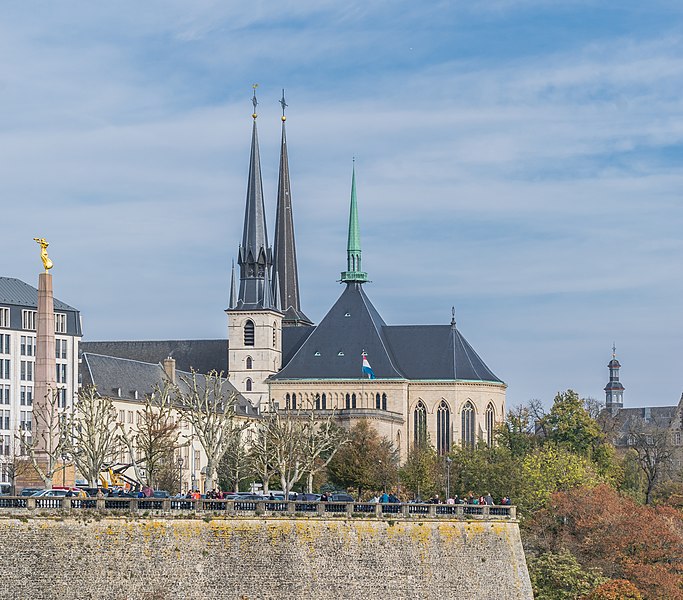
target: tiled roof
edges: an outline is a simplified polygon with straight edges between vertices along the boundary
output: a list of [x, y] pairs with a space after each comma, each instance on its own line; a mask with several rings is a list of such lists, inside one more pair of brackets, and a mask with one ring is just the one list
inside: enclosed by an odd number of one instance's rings
[[[37, 307], [38, 299], [38, 289], [16, 278], [4, 277], [0, 277], [0, 304], [31, 307]], [[69, 311], [78, 312], [78, 310], [54, 298], [54, 309], [62, 311]]]

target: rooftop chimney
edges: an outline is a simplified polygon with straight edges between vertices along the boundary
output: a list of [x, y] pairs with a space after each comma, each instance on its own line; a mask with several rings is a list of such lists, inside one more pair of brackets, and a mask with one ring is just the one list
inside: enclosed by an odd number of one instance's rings
[[171, 383], [176, 384], [176, 363], [175, 359], [169, 356], [168, 358], [164, 359], [162, 364], [165, 372]]

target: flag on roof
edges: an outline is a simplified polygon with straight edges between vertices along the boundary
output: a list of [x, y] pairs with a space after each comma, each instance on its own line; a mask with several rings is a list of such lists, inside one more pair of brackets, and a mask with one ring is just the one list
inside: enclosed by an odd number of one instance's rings
[[376, 378], [367, 358], [367, 355], [363, 350], [362, 355], [362, 372], [367, 375], [368, 375], [369, 379], [374, 379]]

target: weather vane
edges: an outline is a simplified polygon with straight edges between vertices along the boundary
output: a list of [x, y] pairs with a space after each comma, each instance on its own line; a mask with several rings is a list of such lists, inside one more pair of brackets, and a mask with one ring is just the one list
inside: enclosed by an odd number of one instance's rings
[[47, 248], [49, 245], [45, 238], [34, 238], [34, 240], [40, 245], [41, 249], [41, 258], [46, 272], [47, 274], [52, 267], [53, 269], [53, 264], [52, 260], [48, 256]]
[[285, 91], [283, 88], [282, 93], [282, 97], [280, 101], [280, 102], [282, 109], [282, 118], [281, 116], [282, 121], [286, 121], [285, 110], [285, 109], [288, 105], [285, 100]]
[[253, 109], [254, 111], [252, 115], [253, 119], [257, 119], [257, 114], [256, 110], [258, 103], [256, 96], [256, 90], [259, 84], [255, 83], [254, 83], [252, 87], [253, 87], [253, 95], [252, 99]]

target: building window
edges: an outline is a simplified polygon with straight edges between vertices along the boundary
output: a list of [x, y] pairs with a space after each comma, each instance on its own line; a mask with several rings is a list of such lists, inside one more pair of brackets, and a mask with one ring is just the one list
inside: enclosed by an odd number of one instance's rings
[[321, 406], [321, 402], [320, 395], [319, 393], [316, 393], [315, 398], [315, 408], [316, 410], [320, 410]]
[[20, 388], [20, 404], [23, 406], [31, 406], [33, 397], [33, 388], [30, 386], [26, 386], [22, 385]]
[[357, 394], [353, 393], [351, 399], [351, 405], [354, 410], [356, 407], [356, 395]]
[[386, 393], [383, 393], [382, 396], [382, 410], [386, 411], [387, 409], [387, 397]]
[[20, 411], [20, 430], [25, 431], [32, 431], [32, 415], [31, 411]]
[[254, 325], [253, 321], [249, 320], [244, 324], [244, 346], [255, 346], [255, 334]]
[[63, 334], [67, 332], [67, 315], [63, 313], [55, 313], [55, 333], [59, 333]]
[[10, 384], [0, 384], [0, 404], [10, 404]]
[[10, 354], [10, 334], [0, 334], [0, 353], [5, 354]]
[[322, 404], [321, 405], [322, 409], [324, 410], [327, 408], [326, 395], [327, 394], [323, 393], [321, 399]]
[[0, 379], [10, 379], [11, 375], [10, 374], [10, 359], [0, 359]]
[[414, 443], [416, 447], [424, 447], [427, 442], [427, 421], [426, 414], [427, 416], [426, 408], [423, 402], [419, 400], [414, 412]]
[[463, 408], [461, 414], [461, 437], [462, 446], [473, 448], [475, 441], [475, 412], [474, 407], [471, 402], [468, 401]]
[[382, 409], [381, 408], [381, 397], [380, 393], [376, 393], [375, 398], [375, 408], [378, 410]]
[[29, 361], [21, 361], [20, 370], [20, 379], [23, 381], [33, 381], [33, 362]]
[[253, 366], [253, 361], [251, 357], [247, 357], [246, 360], [246, 368], [247, 370], [251, 370]]
[[346, 393], [345, 398], [345, 407], [346, 409], [350, 409], [351, 407], [351, 401], [350, 394]]
[[[10, 414], [11, 414], [9, 410], [5, 410], [4, 413], [4, 419], [0, 420], [3, 429], [8, 430], [10, 429]], [[1, 416], [3, 414], [1, 413], [0, 413]]]
[[487, 440], [487, 444], [490, 448], [492, 446], [494, 441], [495, 423], [495, 410], [493, 404], [489, 403], [486, 410], [485, 416], [486, 430]]
[[681, 433], [682, 432], [678, 431], [674, 433], [674, 445], [679, 446], [681, 445]]
[[6, 307], [0, 307], [0, 327], [6, 328], [10, 328], [10, 309]]
[[22, 328], [25, 330], [36, 330], [36, 310], [22, 310]]
[[292, 396], [292, 403], [291, 407], [294, 411], [297, 407], [297, 398], [295, 393], [293, 393]]
[[56, 351], [55, 355], [57, 359], [67, 359], [67, 340], [63, 339], [55, 339], [55, 345]]
[[288, 392], [285, 397], [285, 405], [286, 409], [290, 409], [291, 399], [290, 395]]
[[4, 441], [3, 445], [2, 452], [5, 456], [9, 456], [10, 454], [10, 438], [9, 434], [4, 436]]
[[133, 422], [133, 411], [127, 411], [127, 420], [128, 424], [132, 424]]
[[437, 411], [437, 452], [442, 455], [447, 454], [450, 450], [450, 410], [446, 402], [442, 400]]
[[20, 352], [22, 356], [35, 356], [35, 337], [31, 336], [21, 336], [20, 341]]
[[252, 380], [249, 378], [247, 378], [245, 382], [245, 388], [247, 392], [251, 392], [252, 390]]
[[198, 450], [194, 450], [194, 470], [196, 471], [200, 471], [201, 467], [200, 462], [200, 451]]
[[67, 383], [67, 364], [56, 364], [56, 383]]
[[57, 396], [58, 408], [65, 409], [67, 404], [67, 392], [66, 388], [59, 388], [57, 391]]
[[273, 348], [276, 348], [277, 344], [277, 323], [275, 322], [273, 322], [273, 336], [272, 340]]

